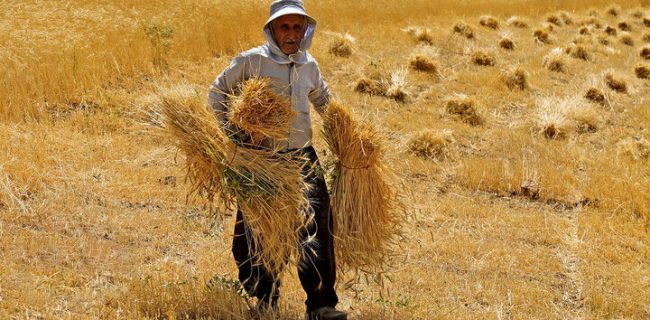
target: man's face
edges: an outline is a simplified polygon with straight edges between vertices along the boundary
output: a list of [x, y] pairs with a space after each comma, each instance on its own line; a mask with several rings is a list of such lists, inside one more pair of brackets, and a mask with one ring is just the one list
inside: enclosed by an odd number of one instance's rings
[[272, 21], [272, 26], [273, 36], [276, 42], [282, 51], [284, 53], [288, 55], [298, 52], [302, 40], [304, 36], [306, 25], [306, 21], [304, 16], [295, 14], [290, 14], [279, 17]]

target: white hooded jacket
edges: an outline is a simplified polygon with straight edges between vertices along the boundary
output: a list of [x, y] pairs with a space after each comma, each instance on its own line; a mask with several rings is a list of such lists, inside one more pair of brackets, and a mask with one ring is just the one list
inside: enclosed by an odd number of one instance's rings
[[270, 28], [270, 21], [263, 27], [267, 42], [263, 45], [244, 52], [234, 58], [232, 62], [216, 79], [211, 85], [208, 96], [209, 105], [213, 108], [218, 119], [227, 125], [228, 94], [236, 94], [239, 86], [243, 82], [252, 77], [270, 78], [271, 87], [275, 92], [291, 101], [291, 106], [296, 113], [286, 139], [265, 142], [266, 146], [278, 148], [282, 150], [302, 148], [311, 145], [312, 133], [309, 102], [322, 115], [331, 96], [329, 89], [322, 78], [317, 62], [307, 51], [311, 44], [315, 29], [316, 23], [311, 17], [307, 17], [307, 27], [299, 51], [295, 54], [288, 55], [284, 54], [274, 40]]

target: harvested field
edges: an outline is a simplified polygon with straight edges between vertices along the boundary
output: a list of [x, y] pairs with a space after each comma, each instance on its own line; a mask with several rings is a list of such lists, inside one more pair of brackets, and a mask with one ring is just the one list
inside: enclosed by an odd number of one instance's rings
[[[338, 282], [339, 307], [357, 319], [649, 319], [650, 313], [645, 297], [650, 296], [650, 107], [650, 34], [647, 1], [503, 1], [316, 1], [307, 0], [306, 8], [319, 23], [310, 52], [333, 94], [355, 118], [371, 123], [381, 136], [383, 162], [396, 175], [395, 190], [401, 191], [407, 214], [400, 218], [401, 233], [390, 253], [389, 264], [378, 273], [339, 273]], [[26, 0], [0, 3], [0, 75], [0, 282], [0, 319], [271, 319], [255, 310], [256, 299], [243, 294], [232, 252], [235, 206], [217, 203], [186, 179], [186, 168], [197, 160], [178, 150], [162, 130], [166, 122], [161, 93], [181, 89], [203, 102], [211, 82], [240, 52], [264, 43], [261, 27], [267, 19], [269, 1], [154, 1]], [[304, 319], [304, 294], [294, 263], [284, 269], [277, 320]], [[323, 136], [319, 109], [284, 111], [286, 117], [301, 117], [309, 110], [313, 125], [314, 143], [329, 184], [334, 180], [336, 159]], [[222, 165], [242, 164], [241, 154], [232, 151], [233, 159]], [[274, 82], [280, 94], [287, 87]]]

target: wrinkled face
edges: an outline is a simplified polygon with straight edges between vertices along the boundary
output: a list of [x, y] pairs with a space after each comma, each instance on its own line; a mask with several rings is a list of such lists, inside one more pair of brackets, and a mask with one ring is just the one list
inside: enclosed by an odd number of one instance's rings
[[272, 31], [274, 39], [282, 51], [284, 53], [288, 55], [298, 52], [302, 40], [307, 26], [305, 16], [294, 14], [290, 14], [279, 17], [271, 22], [272, 24]]

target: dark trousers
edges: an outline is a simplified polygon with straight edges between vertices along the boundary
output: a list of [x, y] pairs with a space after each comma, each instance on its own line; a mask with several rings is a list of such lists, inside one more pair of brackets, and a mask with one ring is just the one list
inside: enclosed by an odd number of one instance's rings
[[[310, 146], [300, 150], [310, 161], [303, 173], [304, 178], [314, 186], [309, 193], [310, 206], [313, 211], [315, 223], [310, 224], [307, 231], [300, 236], [304, 239], [309, 235], [315, 234], [316, 242], [312, 250], [306, 250], [299, 263], [298, 273], [301, 284], [307, 295], [306, 305], [308, 313], [322, 307], [333, 307], [338, 303], [338, 298], [334, 288], [336, 277], [336, 268], [333, 241], [333, 219], [330, 208], [330, 200], [322, 170], [314, 149]], [[275, 304], [279, 295], [280, 282], [277, 276], [271, 273], [262, 265], [256, 262], [250, 256], [249, 245], [255, 248], [256, 244], [252, 241], [250, 228], [243, 217], [242, 212], [238, 209], [234, 233], [233, 246], [232, 251], [239, 270], [239, 279], [249, 295], [257, 297], [260, 301]], [[314, 168], [310, 173], [307, 168]]]

